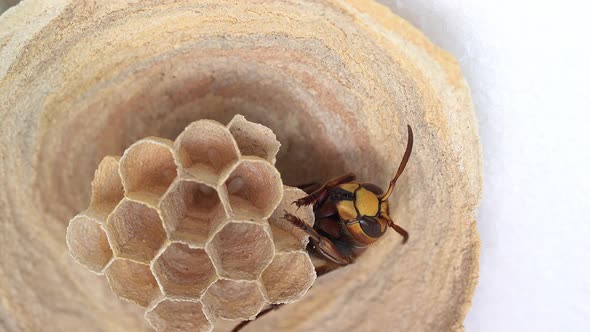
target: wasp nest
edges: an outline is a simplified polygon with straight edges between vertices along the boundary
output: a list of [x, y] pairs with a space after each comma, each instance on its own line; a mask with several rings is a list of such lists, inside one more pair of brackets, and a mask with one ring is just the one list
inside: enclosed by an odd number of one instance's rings
[[92, 183], [92, 195], [89, 208], [72, 219], [67, 230], [67, 242], [72, 256], [80, 263], [97, 274], [104, 274], [115, 294], [146, 309], [145, 317], [157, 331], [210, 331], [218, 319], [239, 321], [253, 319], [266, 305], [295, 302], [311, 287], [316, 276], [313, 265], [305, 249], [308, 240], [304, 233], [286, 224], [281, 218], [284, 209], [290, 211], [313, 223], [313, 211], [309, 207], [294, 211], [289, 203], [306, 194], [298, 188], [283, 187], [280, 175], [274, 165], [280, 144], [271, 130], [237, 115], [226, 127], [211, 119], [192, 122], [174, 141], [151, 137], [140, 140], [130, 146], [121, 157], [105, 157], [99, 165]]
[[[104, 332], [151, 331], [144, 317], [145, 310], [112, 295], [106, 280], [73, 263], [64, 239], [68, 220], [89, 205], [90, 183], [103, 156], [120, 155], [137, 140], [151, 135], [175, 140], [187, 125], [198, 119], [213, 119], [227, 125], [236, 113], [272, 129], [282, 145], [275, 162], [283, 183], [296, 186], [354, 172], [360, 180], [387, 187], [405, 147], [408, 123], [414, 130], [414, 151], [390, 201], [392, 218], [412, 234], [406, 245], [390, 231], [354, 263], [319, 278], [303, 298], [250, 323], [243, 332], [293, 331], [298, 332], [353, 331], [374, 332], [397, 331], [462, 331], [478, 277], [479, 243], [475, 213], [481, 190], [481, 156], [476, 119], [467, 84], [454, 57], [432, 44], [421, 32], [374, 0], [236, 0], [130, 1], [26, 0], [0, 15], [0, 242], [0, 326], [9, 332], [46, 330]], [[102, 195], [95, 189], [92, 208], [72, 222], [71, 234], [84, 234], [69, 241], [79, 259], [99, 274], [114, 256], [123, 255], [126, 263], [144, 260], [155, 252], [163, 263], [184, 250], [204, 248], [183, 243], [202, 243], [213, 266], [224, 264], [223, 238], [209, 243], [190, 221], [200, 203], [158, 213], [163, 228], [149, 228], [150, 241], [134, 243], [125, 239], [135, 229], [114, 222], [118, 243], [109, 246], [105, 215], [116, 206], [119, 219], [138, 214], [155, 219], [162, 192], [173, 207], [186, 191], [205, 196], [215, 179], [228, 175], [215, 167], [232, 161], [232, 149], [198, 153], [196, 142], [185, 136], [186, 155], [175, 155], [170, 141], [149, 139], [119, 160], [103, 161], [96, 182], [116, 183], [118, 172], [107, 172], [120, 166], [130, 191], [122, 205], [120, 187], [101, 185]], [[206, 212], [213, 214], [259, 202], [217, 189], [214, 196], [228, 205]], [[184, 305], [187, 318], [202, 304], [174, 297], [155, 308], [150, 316], [167, 317], [170, 307]], [[246, 156], [269, 148], [240, 139], [256, 127], [232, 135]], [[160, 279], [164, 290], [184, 295], [184, 286], [176, 286], [177, 273]], [[133, 270], [116, 261], [108, 275], [125, 275]], [[141, 293], [163, 293], [154, 277]], [[275, 251], [287, 243], [259, 223], [266, 234], [273, 234]], [[157, 246], [164, 233], [164, 243], [180, 243], [161, 253]], [[215, 273], [232, 274], [241, 266], [224, 266]], [[265, 289], [264, 297], [282, 293], [282, 283], [273, 291]], [[187, 260], [201, 261], [202, 256], [186, 254]], [[277, 262], [264, 271], [283, 270]], [[262, 214], [260, 206], [252, 205], [253, 214]], [[174, 182], [176, 191], [167, 190], [168, 181]], [[274, 276], [269, 272], [258, 280], [270, 280]], [[85, 249], [90, 242], [97, 244], [92, 252]], [[225, 190], [241, 186], [238, 180]], [[200, 158], [187, 159], [195, 151]], [[144, 159], [154, 160], [142, 168]]]

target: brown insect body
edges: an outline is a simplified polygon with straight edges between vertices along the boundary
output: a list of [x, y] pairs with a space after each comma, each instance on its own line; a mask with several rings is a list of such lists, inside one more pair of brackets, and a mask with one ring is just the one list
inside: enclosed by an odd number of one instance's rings
[[313, 228], [306, 226], [304, 222], [291, 214], [285, 213], [285, 219], [307, 232], [310, 236], [310, 242], [309, 251], [328, 260], [340, 265], [346, 265], [352, 263], [366, 248], [384, 235], [389, 226], [404, 237], [404, 244], [409, 236], [405, 230], [394, 223], [389, 214], [389, 206], [388, 199], [392, 193], [396, 182], [403, 171], [409, 159], [413, 144], [413, 133], [410, 126], [408, 126], [408, 143], [403, 157], [396, 174], [390, 183], [388, 190], [384, 193], [382, 189], [372, 183], [358, 183], [354, 181], [356, 177], [352, 172], [333, 179], [320, 186], [313, 184], [300, 187], [309, 194], [293, 203], [300, 206], [313, 204], [316, 222]]

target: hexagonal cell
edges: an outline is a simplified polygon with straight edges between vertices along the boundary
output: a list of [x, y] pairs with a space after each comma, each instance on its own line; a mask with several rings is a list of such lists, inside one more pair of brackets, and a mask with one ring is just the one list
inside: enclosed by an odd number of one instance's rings
[[281, 200], [282, 196], [282, 187], [281, 178], [279, 172], [267, 161], [257, 157], [245, 157], [232, 172], [225, 183], [232, 211], [237, 217], [249, 219], [252, 218], [266, 218], [270, 216]]
[[96, 216], [97, 220], [102, 223], [124, 196], [124, 192], [122, 183], [118, 168], [119, 168], [119, 157], [111, 156], [106, 156], [99, 164], [94, 176], [92, 183], [92, 190], [90, 206], [87, 212], [88, 215]]
[[243, 320], [252, 319], [257, 315], [265, 304], [265, 300], [257, 282], [251, 281], [239, 281], [220, 279], [213, 284], [206, 292], [202, 299], [203, 303], [211, 313], [218, 317], [226, 319], [239, 319]]
[[216, 272], [210, 259], [204, 249], [194, 249], [182, 243], [173, 243], [154, 261], [153, 266], [154, 273], [162, 288], [166, 296], [178, 298], [198, 298], [203, 290], [213, 282], [217, 277]]
[[113, 292], [120, 297], [133, 302], [142, 307], [148, 307], [153, 301], [161, 299], [162, 295], [155, 278], [152, 274], [148, 265], [122, 259], [117, 259], [110, 264], [105, 273], [108, 281]]
[[112, 249], [117, 257], [125, 258], [147, 263], [155, 256], [167, 237], [157, 211], [147, 205], [127, 199], [124, 199], [116, 208], [109, 217], [107, 223], [107, 230]]
[[250, 222], [242, 222], [234, 221], [227, 224], [219, 231], [208, 245], [206, 249], [217, 268], [220, 275], [228, 278], [239, 279], [256, 280], [272, 259], [274, 252], [274, 247], [270, 237], [263, 225]]
[[217, 183], [218, 178], [228, 167], [232, 167], [239, 158], [239, 151], [236, 143], [233, 137], [227, 128], [216, 121], [208, 120], [200, 120], [190, 124], [178, 137], [175, 142], [175, 148], [178, 152], [182, 164], [184, 168], [188, 173], [209, 183]]
[[298, 217], [309, 225], [313, 227], [315, 221], [315, 217], [312, 206], [303, 206], [299, 208], [293, 204], [294, 201], [307, 195], [304, 191], [298, 188], [287, 186], [283, 186], [283, 199], [268, 220], [271, 226], [273, 237], [277, 251], [287, 251], [304, 249], [309, 241], [309, 236], [302, 230], [294, 226], [283, 218], [286, 211]]
[[243, 115], [235, 115], [228, 125], [230, 131], [237, 143], [239, 149], [242, 155], [251, 155], [260, 157], [274, 164], [276, 161], [276, 156], [281, 145], [276, 136], [272, 130], [260, 124], [248, 121]]
[[66, 240], [71, 255], [81, 264], [93, 272], [101, 274], [103, 270], [113, 256], [106, 234], [97, 220], [84, 215], [76, 215], [70, 222], [67, 229]]
[[138, 141], [129, 147], [124, 154], [120, 161], [120, 172], [125, 190], [126, 195], [131, 198], [145, 202], [153, 206], [156, 205], [160, 197], [167, 189], [176, 177], [178, 173], [177, 167], [173, 153], [172, 141], [165, 139], [149, 137]]
[[313, 284], [316, 278], [315, 270], [309, 255], [303, 251], [294, 252], [280, 253], [276, 255], [271, 263], [264, 271], [261, 278], [267, 299], [272, 303], [291, 303], [301, 298]]
[[145, 315], [150, 324], [159, 332], [182, 332], [186, 331], [197, 332], [203, 332], [210, 331], [213, 327], [207, 318], [203, 311], [203, 307], [201, 303], [196, 301], [177, 300], [165, 299], [160, 302], [152, 309], [147, 311]]
[[163, 198], [160, 204], [160, 208], [165, 228], [170, 235], [171, 239], [185, 242], [195, 246], [204, 246], [211, 232], [226, 219], [226, 214], [217, 192], [212, 188], [207, 185], [189, 180], [179, 180], [174, 183], [172, 187]]

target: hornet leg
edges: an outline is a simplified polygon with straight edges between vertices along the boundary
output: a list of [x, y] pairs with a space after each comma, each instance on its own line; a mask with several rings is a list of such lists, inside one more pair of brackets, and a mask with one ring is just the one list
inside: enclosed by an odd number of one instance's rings
[[350, 257], [345, 257], [338, 249], [330, 239], [321, 235], [314, 229], [308, 225], [301, 219], [289, 213], [285, 212], [284, 219], [291, 223], [308, 234], [315, 250], [320, 256], [340, 265], [347, 265], [353, 262]]

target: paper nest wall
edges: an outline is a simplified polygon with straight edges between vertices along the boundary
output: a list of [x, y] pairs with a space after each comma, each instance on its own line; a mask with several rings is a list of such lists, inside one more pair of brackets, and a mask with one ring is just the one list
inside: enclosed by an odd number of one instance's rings
[[[302, 299], [260, 319], [244, 330], [264, 331], [382, 331], [393, 326], [399, 331], [460, 330], [477, 281], [479, 246], [475, 217], [481, 189], [481, 153], [469, 91], [454, 58], [431, 44], [420, 32], [381, 6], [369, 1], [242, 1], [234, 2], [202, 1], [106, 2], [99, 5], [64, 0], [60, 1], [24, 1], [0, 16], [0, 152], [2, 156], [0, 208], [1, 221], [0, 326], [7, 331], [37, 331], [51, 327], [56, 330], [125, 331], [150, 330], [141, 308], [114, 297], [104, 277], [91, 274], [68, 254], [65, 238], [67, 221], [91, 204], [91, 182], [99, 165], [108, 173], [116, 160], [100, 164], [106, 155], [120, 156], [135, 142], [151, 135], [174, 141], [189, 124], [200, 119], [212, 119], [227, 124], [236, 113], [272, 129], [282, 146], [275, 159], [284, 183], [293, 186], [314, 181], [320, 181], [352, 171], [362, 180], [385, 187], [393, 174], [405, 147], [406, 124], [413, 126], [415, 137], [414, 152], [391, 200], [393, 219], [410, 232], [410, 241], [405, 245], [390, 231], [354, 264], [318, 279]], [[111, 258], [105, 245], [92, 266], [97, 270]], [[138, 261], [153, 250], [151, 245], [130, 254]], [[89, 238], [105, 238], [89, 222]], [[108, 191], [105, 205], [112, 204], [117, 193]], [[158, 193], [166, 179], [150, 184]], [[162, 318], [168, 313], [169, 302], [162, 304]], [[139, 208], [129, 202], [122, 211], [130, 211]], [[158, 154], [156, 150], [146, 146], [145, 155]]]

